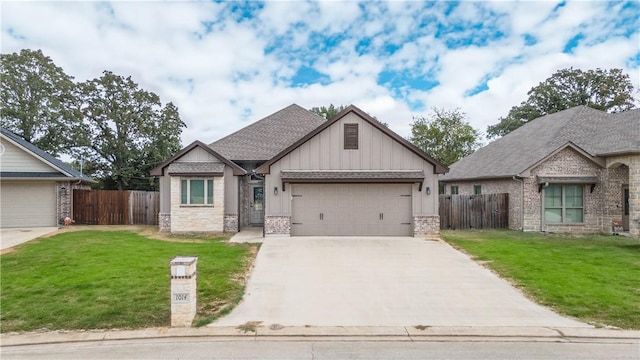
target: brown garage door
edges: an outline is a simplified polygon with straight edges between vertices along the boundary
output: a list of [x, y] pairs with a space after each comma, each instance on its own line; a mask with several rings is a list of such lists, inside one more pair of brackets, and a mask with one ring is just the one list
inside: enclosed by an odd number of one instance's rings
[[17, 182], [3, 181], [0, 187], [0, 227], [4, 228], [15, 227], [25, 227], [56, 226], [56, 190], [54, 182]]
[[411, 184], [292, 184], [292, 235], [369, 235], [408, 236], [412, 235], [412, 211]]

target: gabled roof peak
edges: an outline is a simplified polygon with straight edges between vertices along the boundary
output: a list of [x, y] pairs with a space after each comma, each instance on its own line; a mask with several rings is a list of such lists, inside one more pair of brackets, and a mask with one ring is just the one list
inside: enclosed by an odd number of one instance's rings
[[0, 126], [0, 134], [9, 141], [26, 150], [41, 160], [59, 171], [69, 178], [75, 180], [79, 180], [89, 182], [95, 182], [94, 180], [86, 176], [45, 151], [32, 144], [16, 134]]
[[442, 181], [514, 176], [520, 174], [565, 144], [570, 143], [582, 150], [588, 156], [592, 157], [609, 153], [640, 152], [640, 111], [634, 110], [611, 114], [582, 105], [537, 118], [453, 164], [449, 173], [442, 177]]

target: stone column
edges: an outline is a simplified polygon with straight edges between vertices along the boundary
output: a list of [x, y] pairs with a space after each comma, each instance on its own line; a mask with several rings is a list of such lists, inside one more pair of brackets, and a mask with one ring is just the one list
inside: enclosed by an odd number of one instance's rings
[[630, 235], [636, 237], [640, 237], [640, 155], [630, 155], [629, 172], [629, 227]]
[[171, 327], [190, 327], [196, 314], [197, 294], [197, 257], [191, 256], [177, 256], [170, 261], [171, 295]]

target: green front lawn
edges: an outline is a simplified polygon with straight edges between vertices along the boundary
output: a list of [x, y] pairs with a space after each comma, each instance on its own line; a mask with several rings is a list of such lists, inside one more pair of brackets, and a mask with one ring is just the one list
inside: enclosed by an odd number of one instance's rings
[[475, 259], [484, 263], [503, 277], [510, 279], [527, 294], [541, 304], [555, 309], [559, 312], [598, 325], [607, 325], [630, 329], [640, 329], [640, 240], [617, 236], [592, 235], [586, 236], [548, 235], [510, 231], [484, 231], [442, 231], [441, 235], [444, 240], [472, 255]]
[[173, 239], [181, 242], [156, 240], [128, 231], [80, 231], [64, 233], [25, 244], [13, 252], [0, 256], [1, 283], [0, 306], [1, 332], [46, 329], [85, 329], [138, 328], [170, 325], [169, 261], [177, 255], [198, 255], [198, 320], [201, 324], [211, 320], [219, 313], [228, 311], [242, 296], [245, 275], [256, 248], [248, 245], [231, 245], [218, 238], [201, 238]]

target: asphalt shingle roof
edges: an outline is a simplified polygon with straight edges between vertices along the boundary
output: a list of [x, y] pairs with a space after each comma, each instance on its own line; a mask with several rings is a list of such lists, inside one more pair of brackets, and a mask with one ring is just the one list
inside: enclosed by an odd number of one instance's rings
[[224, 171], [225, 164], [221, 162], [173, 162], [168, 166], [167, 173], [170, 174], [180, 175], [181, 174], [217, 174], [222, 175]]
[[425, 179], [424, 171], [420, 170], [415, 170], [377, 171], [366, 171], [337, 170], [333, 171], [281, 171], [281, 178], [286, 181], [305, 180], [313, 181], [314, 180], [356, 180], [409, 180], [421, 181]]
[[[85, 176], [78, 171], [41, 149], [25, 140], [21, 137], [5, 129], [0, 127], [0, 133], [4, 136], [35, 154], [47, 162], [63, 171], [68, 175], [58, 174], [61, 176], [65, 176], [69, 178], [80, 179], [85, 181], [94, 182], [90, 177]], [[35, 177], [33, 176], [25, 176], [28, 177]]]
[[622, 152], [640, 152], [640, 109], [611, 114], [584, 106], [579, 106], [538, 118], [528, 123], [451, 165], [450, 172], [439, 179], [445, 181], [450, 180], [507, 177], [518, 175], [562, 146], [570, 142], [593, 156]]
[[297, 105], [293, 104], [225, 137], [214, 142], [209, 145], [213, 150], [231, 161], [267, 161], [326, 121], [324, 118]]

